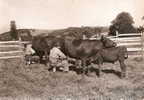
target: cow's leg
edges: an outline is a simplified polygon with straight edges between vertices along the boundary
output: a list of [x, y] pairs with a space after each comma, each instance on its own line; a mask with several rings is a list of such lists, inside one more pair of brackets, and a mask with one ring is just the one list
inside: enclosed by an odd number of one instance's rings
[[101, 68], [102, 64], [100, 62], [98, 65], [98, 76], [100, 77], [102, 75]]
[[48, 54], [46, 50], [45, 53], [45, 65], [48, 66], [47, 63], [48, 65]]
[[97, 57], [98, 69], [98, 76], [100, 77], [102, 74], [101, 67], [102, 69], [103, 59], [99, 57], [98, 59]]
[[27, 55], [28, 59], [27, 64], [30, 65], [31, 63], [31, 56], [29, 55]]
[[126, 75], [126, 66], [124, 62], [124, 60], [119, 60], [120, 65], [121, 69], [121, 78], [124, 78]]
[[83, 72], [82, 70], [83, 77], [86, 73], [86, 68], [87, 70], [86, 65], [86, 60], [84, 59], [82, 59], [82, 68]]
[[81, 68], [81, 60], [76, 60], [75, 64], [77, 68]]
[[92, 66], [90, 61], [88, 59], [86, 62], [86, 73], [89, 77], [90, 73], [89, 75], [90, 71], [90, 68], [94, 67]]
[[39, 55], [40, 61], [41, 64], [43, 61], [43, 56], [41, 55]]

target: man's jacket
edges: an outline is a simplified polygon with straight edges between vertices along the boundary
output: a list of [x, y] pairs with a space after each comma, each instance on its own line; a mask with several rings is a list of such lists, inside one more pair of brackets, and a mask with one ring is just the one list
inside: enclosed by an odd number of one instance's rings
[[58, 48], [57, 47], [53, 47], [50, 51], [49, 59], [51, 63], [57, 63], [64, 59], [66, 59], [66, 57], [64, 53]]

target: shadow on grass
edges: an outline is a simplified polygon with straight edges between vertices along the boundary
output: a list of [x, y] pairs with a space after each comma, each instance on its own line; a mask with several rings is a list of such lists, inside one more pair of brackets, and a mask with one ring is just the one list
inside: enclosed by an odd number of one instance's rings
[[105, 73], [110, 73], [114, 74], [119, 77], [121, 77], [121, 72], [110, 69], [104, 69], [106, 70], [101, 70]]
[[[121, 72], [111, 69], [105, 69], [101, 71], [106, 74], [110, 74], [110, 73], [115, 75], [119, 77], [121, 77]], [[95, 73], [98, 77], [99, 75], [99, 69], [97, 68], [90, 68], [89, 71], [89, 73]], [[82, 68], [74, 68], [74, 66], [71, 70], [76, 72], [78, 74], [82, 74]]]
[[[101, 73], [109, 74], [113, 74], [119, 77], [121, 77], [121, 72], [111, 69], [105, 69], [101, 71], [103, 72]], [[69, 69], [70, 71], [74, 71], [75, 72], [79, 75], [83, 73], [83, 68], [78, 68], [75, 66], [70, 66]], [[100, 69], [91, 67], [90, 69], [89, 67], [89, 73], [95, 73], [95, 75], [99, 76], [99, 70]], [[49, 71], [52, 71], [52, 68], [50, 68]], [[60, 71], [62, 70], [59, 70], [57, 67], [57, 71]], [[87, 72], [86, 73], [87, 75]]]

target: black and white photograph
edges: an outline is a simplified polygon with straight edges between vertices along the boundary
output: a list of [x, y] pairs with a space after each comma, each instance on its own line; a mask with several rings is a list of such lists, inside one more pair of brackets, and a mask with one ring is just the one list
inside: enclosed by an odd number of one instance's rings
[[0, 0], [0, 100], [144, 100], [144, 5], [144, 0]]

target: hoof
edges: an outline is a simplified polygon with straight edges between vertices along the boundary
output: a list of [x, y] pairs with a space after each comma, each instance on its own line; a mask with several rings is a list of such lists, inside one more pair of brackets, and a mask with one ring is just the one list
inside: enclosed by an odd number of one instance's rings
[[125, 78], [126, 76], [124, 72], [122, 75], [121, 73], [121, 79]]

